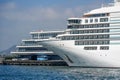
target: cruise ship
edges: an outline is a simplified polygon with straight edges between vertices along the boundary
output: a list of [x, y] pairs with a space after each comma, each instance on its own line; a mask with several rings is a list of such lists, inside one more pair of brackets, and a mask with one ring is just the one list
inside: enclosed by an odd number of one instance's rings
[[46, 39], [55, 37], [59, 34], [63, 34], [65, 32], [63, 31], [33, 31], [35, 32], [30, 32], [31, 38], [27, 39], [23, 39], [21, 43], [20, 44], [16, 46], [16, 50], [11, 52], [12, 54], [16, 56], [17, 57], [12, 60], [61, 60], [61, 58], [57, 55], [55, 54], [51, 51], [44, 47], [40, 44], [39, 43], [38, 41], [41, 40], [46, 40]]
[[66, 61], [69, 66], [73, 66], [90, 67], [120, 67], [120, 0], [114, 0], [114, 2], [108, 4], [101, 7], [97, 9], [92, 10], [86, 13], [84, 13], [82, 17], [75, 18], [73, 17], [68, 19], [67, 28], [65, 31], [65, 33], [63, 34], [58, 35], [56, 38], [52, 39], [45, 40], [40, 42], [42, 45], [56, 53]]

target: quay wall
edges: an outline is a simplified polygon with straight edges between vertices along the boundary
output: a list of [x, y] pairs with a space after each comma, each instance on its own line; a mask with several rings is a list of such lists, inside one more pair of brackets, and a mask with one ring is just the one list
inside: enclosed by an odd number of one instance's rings
[[43, 61], [29, 60], [19, 60], [15, 61], [9, 60], [3, 60], [2, 64], [5, 65], [31, 65], [44, 66], [68, 66], [66, 62], [62, 60], [49, 60]]

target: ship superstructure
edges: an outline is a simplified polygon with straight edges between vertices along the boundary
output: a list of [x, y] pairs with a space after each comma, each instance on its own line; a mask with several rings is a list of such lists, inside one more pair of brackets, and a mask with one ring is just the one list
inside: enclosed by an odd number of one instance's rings
[[89, 11], [91, 12], [86, 13], [80, 18], [70, 18], [68, 19], [67, 28], [65, 32], [65, 34], [58, 35], [56, 38], [57, 39], [52, 40], [50, 39], [45, 41], [41, 41], [41, 43], [49, 49], [53, 51], [63, 58], [68, 64], [70, 66], [76, 66], [95, 67], [120, 67], [120, 0], [114, 0], [114, 3], [110, 3], [109, 5], [105, 6], [103, 6], [100, 8]]
[[44, 47], [40, 44], [39, 45], [39, 41], [47, 39], [56, 37], [58, 34], [62, 34], [65, 32], [61, 31], [36, 31], [34, 32], [30, 32], [31, 38], [29, 39], [23, 39], [21, 43], [17, 46], [16, 47], [16, 51], [10, 52], [13, 54], [18, 55], [18, 58], [16, 59], [27, 60], [52, 60], [57, 59], [55, 60], [60, 59], [62, 59], [57, 55], [55, 54], [51, 51]]

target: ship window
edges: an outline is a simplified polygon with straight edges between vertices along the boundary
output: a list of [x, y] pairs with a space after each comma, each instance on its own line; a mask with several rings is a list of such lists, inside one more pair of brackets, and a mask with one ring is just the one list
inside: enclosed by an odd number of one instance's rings
[[73, 28], [73, 26], [68, 26], [68, 30], [69, 29]]
[[109, 16], [109, 13], [104, 13], [102, 14], [89, 14], [82, 16], [85, 17], [98, 17]]
[[90, 19], [90, 23], [93, 23], [93, 19]]
[[109, 44], [109, 40], [92, 40], [88, 41], [75, 41], [75, 45], [104, 45]]
[[38, 34], [32, 34], [32, 39], [37, 39], [38, 38]]
[[77, 23], [79, 23], [77, 24], [81, 23], [81, 20], [74, 19], [76, 20], [68, 20], [68, 24]]
[[84, 50], [97, 50], [97, 47], [84, 47]]
[[98, 19], [95, 19], [95, 22], [98, 22]]
[[100, 22], [108, 22], [108, 18], [100, 18]]
[[[86, 35], [82, 36], [83, 35], [79, 36], [64, 36], [63, 35], [62, 40], [73, 40], [86, 39], [109, 39], [109, 35]], [[104, 43], [108, 43], [106, 42], [104, 41]], [[102, 43], [101, 41], [100, 43]], [[84, 32], [85, 32], [85, 31], [84, 30]]]
[[[68, 29], [79, 28], [96, 28], [99, 27], [97, 28], [102, 27], [109, 27], [111, 25], [107, 24], [92, 24], [88, 25], [72, 25], [68, 26]], [[87, 20], [87, 22], [88, 22], [88, 21]]]
[[85, 19], [85, 23], [88, 23], [88, 19]]
[[109, 46], [102, 46], [101, 45], [100, 50], [109, 50]]

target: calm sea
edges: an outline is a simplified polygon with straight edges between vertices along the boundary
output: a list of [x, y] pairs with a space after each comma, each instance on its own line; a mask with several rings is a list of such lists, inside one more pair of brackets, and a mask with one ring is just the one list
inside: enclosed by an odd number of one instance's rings
[[116, 69], [100, 68], [80, 68], [76, 67], [78, 68], [72, 67], [73, 68], [69, 67], [51, 67], [35, 66], [15, 66], [9, 65], [3, 66], [5, 65], [0, 65], [0, 80], [120, 80], [120, 69]]

